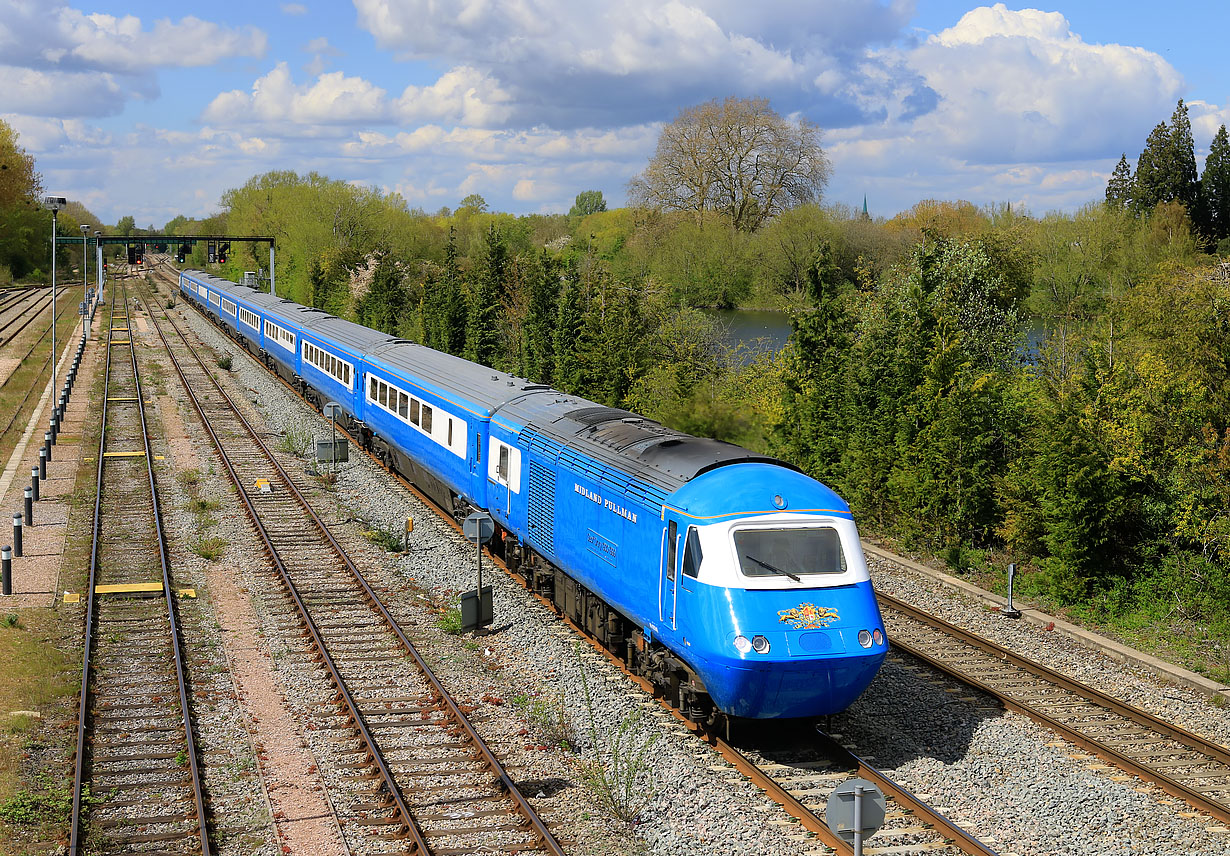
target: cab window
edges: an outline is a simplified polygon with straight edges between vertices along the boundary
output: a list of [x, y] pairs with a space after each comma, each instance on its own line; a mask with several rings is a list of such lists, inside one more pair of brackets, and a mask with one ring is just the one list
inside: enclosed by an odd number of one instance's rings
[[689, 527], [684, 553], [682, 570], [685, 575], [696, 578], [703, 558], [698, 531], [695, 527]]

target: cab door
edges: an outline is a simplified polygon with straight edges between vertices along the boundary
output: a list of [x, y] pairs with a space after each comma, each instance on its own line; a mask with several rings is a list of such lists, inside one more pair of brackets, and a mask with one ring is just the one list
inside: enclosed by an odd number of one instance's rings
[[660, 590], [659, 598], [660, 610], [660, 618], [666, 627], [672, 629], [676, 628], [676, 609], [678, 580], [679, 527], [675, 520], [669, 520], [663, 534], [661, 555]]

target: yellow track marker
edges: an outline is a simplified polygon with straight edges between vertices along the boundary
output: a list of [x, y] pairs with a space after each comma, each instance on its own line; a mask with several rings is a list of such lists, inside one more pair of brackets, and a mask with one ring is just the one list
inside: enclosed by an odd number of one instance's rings
[[103, 453], [104, 458], [115, 457], [145, 457], [145, 451], [111, 451]]

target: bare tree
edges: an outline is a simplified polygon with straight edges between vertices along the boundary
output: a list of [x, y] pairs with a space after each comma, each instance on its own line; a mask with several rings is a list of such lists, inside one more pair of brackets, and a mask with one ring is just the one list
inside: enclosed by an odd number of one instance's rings
[[716, 100], [683, 110], [660, 134], [655, 155], [645, 170], [629, 183], [630, 199], [646, 207], [694, 212], [699, 222], [710, 211], [725, 213], [739, 230], [753, 231], [774, 215], [797, 205], [817, 201], [829, 177], [830, 164], [820, 145], [821, 130], [809, 120], [787, 121], [769, 107], [767, 98], [742, 99], [731, 97], [720, 103]]

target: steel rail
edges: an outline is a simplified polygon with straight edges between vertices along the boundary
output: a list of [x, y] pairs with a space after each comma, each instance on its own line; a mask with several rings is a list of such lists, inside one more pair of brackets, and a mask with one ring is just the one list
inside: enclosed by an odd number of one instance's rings
[[[516, 803], [518, 813], [527, 819], [545, 849], [556, 856], [563, 856], [562, 848], [507, 772], [492, 750], [478, 733], [403, 631], [398, 623], [338, 542], [258, 435], [209, 371], [205, 371], [211, 382], [270, 461], [283, 482], [299, 504], [311, 518], [318, 530], [328, 541], [351, 575], [362, 588], [369, 603], [377, 610], [404, 650], [409, 654], [445, 705], [449, 719], [462, 728], [489, 767], [496, 773], [502, 788]], [[168, 316], [169, 321], [191, 353], [204, 368], [203, 362], [193, 346]]]
[[[4, 323], [0, 328], [1, 334], [22, 318], [26, 319], [24, 323], [5, 338], [0, 339], [0, 346], [7, 344], [13, 340], [41, 315], [42, 311], [51, 303], [50, 293], [38, 297], [20, 313]], [[58, 287], [56, 296], [60, 298], [69, 287]], [[69, 307], [67, 306], [57, 314], [57, 318], [62, 317]], [[17, 308], [11, 304], [6, 308]], [[37, 311], [30, 312], [31, 308]]]
[[[888, 595], [877, 592], [877, 597], [883, 605], [944, 633], [978, 650], [1008, 663], [1109, 711], [1230, 766], [1230, 750], [1049, 668]], [[1152, 782], [1169, 794], [1183, 800], [1225, 823], [1230, 823], [1230, 806], [1212, 799], [1148, 765], [1011, 695], [963, 671], [956, 666], [894, 637], [891, 641], [893, 647], [903, 651], [967, 685], [995, 698], [1007, 708], [1026, 716], [1141, 779]]]
[[[287, 569], [219, 438], [189, 382], [161, 327], [155, 318], [154, 325], [178, 375], [236, 490], [245, 510], [282, 582], [295, 605], [322, 663], [328, 672], [349, 720], [356, 728], [370, 758], [380, 776], [397, 812], [401, 815], [404, 830], [408, 833], [416, 850], [425, 854], [430, 850], [389, 767], [356, 702], [351, 695], [340, 672]], [[258, 443], [259, 439], [223, 389], [214, 381], [215, 387]], [[193, 351], [205, 374], [212, 379], [211, 374]]]
[[[187, 757], [201, 844], [201, 856], [210, 856], [211, 852], [204, 803], [201, 778], [189, 705], [185, 667], [181, 649], [181, 635], [171, 586], [167, 544], [162, 524], [148, 428], [135, 349], [130, 332], [128, 348], [136, 389], [136, 402], [139, 415], [161, 571], [164, 601], [166, 606], [177, 681], [181, 716], [183, 721]], [[106, 431], [115, 310], [115, 300], [110, 309], [96, 480], [96, 492], [92, 525], [92, 541], [88, 585], [86, 622], [76, 755], [74, 767], [74, 787], [69, 852], [74, 855], [82, 853], [83, 791], [90, 674], [93, 636], [96, 630], [96, 583], [99, 567], [99, 550], [101, 538], [101, 501], [103, 493]]]

